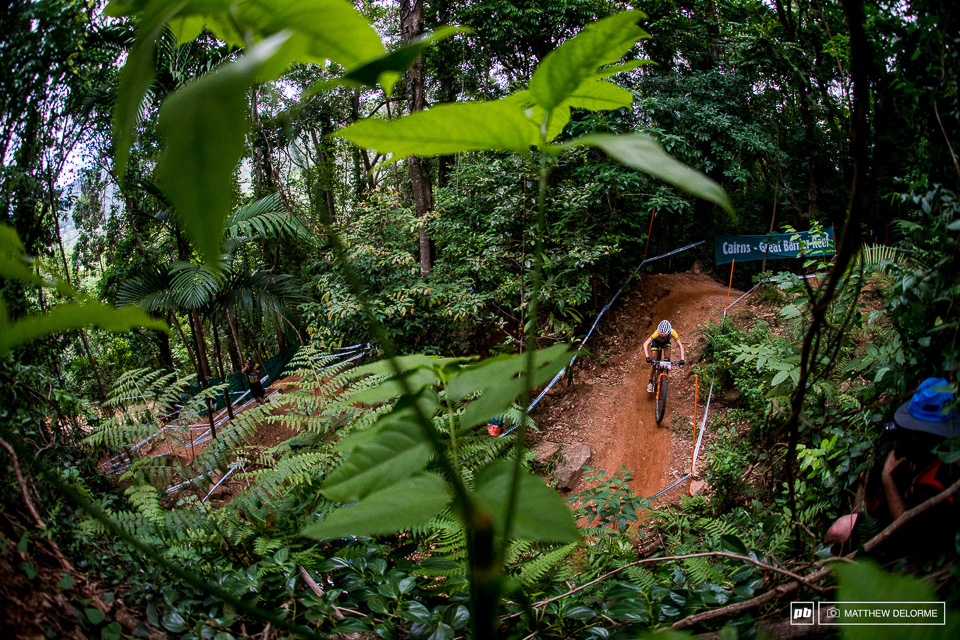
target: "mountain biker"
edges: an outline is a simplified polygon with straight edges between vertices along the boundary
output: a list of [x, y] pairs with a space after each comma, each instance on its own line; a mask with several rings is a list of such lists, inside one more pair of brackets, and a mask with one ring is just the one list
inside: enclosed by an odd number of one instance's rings
[[[671, 322], [664, 320], [659, 323], [656, 331], [647, 340], [643, 345], [647, 363], [654, 363], [651, 369], [650, 379], [647, 389], [648, 393], [654, 393], [654, 385], [653, 383], [657, 368], [656, 361], [660, 360], [661, 352], [663, 350], [663, 360], [669, 360], [670, 346], [671, 339], [675, 339], [680, 350], [680, 359], [679, 364], [685, 364], [685, 350], [677, 332], [672, 327]], [[654, 353], [651, 359], [650, 352]]]
[[258, 405], [263, 405], [265, 401], [265, 392], [261, 384], [260, 377], [260, 368], [251, 355], [246, 361], [246, 365], [240, 372], [246, 376], [251, 394], [256, 401]]

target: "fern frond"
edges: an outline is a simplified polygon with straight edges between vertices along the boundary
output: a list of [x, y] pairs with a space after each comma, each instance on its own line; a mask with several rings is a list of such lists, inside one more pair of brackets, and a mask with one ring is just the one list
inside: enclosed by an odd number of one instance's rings
[[577, 546], [576, 542], [558, 548], [538, 556], [514, 569], [520, 569], [517, 578], [522, 585], [531, 585], [539, 581], [549, 572], [555, 569], [557, 565], [573, 551]]

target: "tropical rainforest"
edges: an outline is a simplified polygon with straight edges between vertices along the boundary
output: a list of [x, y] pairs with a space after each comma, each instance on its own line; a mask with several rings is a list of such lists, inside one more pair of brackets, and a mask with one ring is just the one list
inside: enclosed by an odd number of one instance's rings
[[[938, 378], [947, 423], [956, 410], [960, 339], [960, 14], [949, 0], [428, 0], [9, 0], [0, 13], [0, 614], [7, 638], [571, 638], [956, 637], [960, 635], [957, 437], [914, 447], [949, 473], [931, 497], [887, 518], [870, 502], [885, 460], [902, 458], [894, 416], [925, 378]], [[656, 500], [635, 490], [630, 469], [591, 469], [572, 493], [553, 486], [552, 465], [530, 450], [554, 405], [533, 407], [542, 391], [561, 395], [602, 364], [611, 308], [621, 310], [645, 277], [695, 271], [753, 296], [756, 314], [705, 317], [683, 335], [698, 382], [696, 402], [721, 407], [691, 430], [709, 434], [696, 475], [705, 487]], [[840, 601], [940, 603], [937, 626], [794, 625], [809, 607]], [[833, 227], [835, 253], [717, 265], [714, 235], [801, 234]], [[857, 535], [839, 549], [826, 536], [833, 522], [859, 512]], [[694, 247], [638, 269], [646, 258]]]

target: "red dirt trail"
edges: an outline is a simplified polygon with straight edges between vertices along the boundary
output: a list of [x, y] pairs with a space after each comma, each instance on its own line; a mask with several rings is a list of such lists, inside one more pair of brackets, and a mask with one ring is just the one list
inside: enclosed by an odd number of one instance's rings
[[[631, 488], [642, 495], [649, 496], [666, 487], [689, 470], [691, 447], [689, 436], [681, 438], [670, 429], [679, 413], [693, 420], [694, 366], [699, 357], [698, 330], [709, 318], [718, 323], [727, 295], [727, 287], [702, 274], [682, 273], [643, 276], [639, 290], [631, 293], [611, 317], [604, 318], [605, 330], [591, 346], [594, 363], [576, 371], [572, 386], [551, 393], [534, 415], [542, 430], [539, 439], [563, 443], [581, 442], [590, 445], [592, 455], [589, 465], [606, 470], [608, 478], [623, 465], [634, 473]], [[653, 395], [646, 392], [651, 367], [646, 363], [642, 346], [662, 319], [668, 319], [680, 336], [686, 350], [687, 367], [672, 370], [666, 413], [660, 425], [655, 422]], [[674, 343], [670, 360], [680, 360], [680, 351]], [[705, 399], [704, 383], [701, 379], [700, 397]], [[575, 491], [585, 488], [582, 479]], [[734, 290], [731, 300], [741, 295]]]
[[[548, 393], [532, 414], [541, 431], [533, 434], [534, 440], [546, 440], [564, 444], [585, 443], [593, 453], [588, 465], [606, 470], [608, 478], [622, 466], [634, 472], [631, 487], [640, 495], [651, 496], [689, 471], [691, 453], [690, 426], [693, 416], [694, 370], [701, 348], [698, 343], [699, 327], [711, 319], [718, 323], [727, 295], [726, 286], [701, 273], [681, 273], [643, 276], [637, 289], [629, 293], [604, 317], [588, 344], [589, 350], [578, 361], [571, 387], [562, 381]], [[655, 421], [653, 396], [645, 391], [651, 368], [645, 361], [642, 345], [663, 318], [670, 320], [686, 348], [687, 367], [672, 370], [666, 415], [659, 426]], [[264, 420], [247, 445], [262, 450], [276, 445], [297, 434], [281, 425]], [[170, 451], [188, 466], [196, 453], [190, 447], [162, 438], [142, 452], [151, 456]], [[233, 477], [215, 492], [219, 500], [229, 499], [246, 484]], [[289, 409], [277, 394], [265, 408], [267, 414], [280, 414]], [[288, 392], [296, 377], [279, 380], [268, 390], [268, 395]], [[682, 437], [671, 428], [682, 414], [688, 424]], [[700, 381], [700, 397], [704, 400], [709, 381]], [[679, 349], [674, 344], [670, 359], [679, 360]], [[587, 488], [582, 478], [575, 491]], [[705, 457], [701, 455], [695, 480]], [[734, 289], [730, 301], [741, 295]], [[667, 501], [678, 489], [663, 497]]]

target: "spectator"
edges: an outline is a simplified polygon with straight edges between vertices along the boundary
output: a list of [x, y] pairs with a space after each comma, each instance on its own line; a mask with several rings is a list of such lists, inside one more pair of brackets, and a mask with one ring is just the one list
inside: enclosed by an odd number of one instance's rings
[[[856, 512], [839, 518], [828, 530], [824, 541], [833, 546], [834, 553], [844, 553], [854, 550], [865, 541], [861, 533], [867, 516], [884, 526], [902, 517], [905, 512], [938, 494], [960, 477], [960, 463], [945, 464], [932, 450], [947, 439], [960, 436], [960, 415], [956, 410], [956, 402], [949, 383], [941, 378], [928, 378], [922, 382], [911, 399], [899, 407], [895, 414], [895, 446], [886, 456], [880, 472], [879, 489], [870, 482], [858, 492]], [[951, 539], [957, 528], [946, 524], [955, 524], [957, 497], [952, 495], [942, 509], [922, 514], [906, 534], [924, 532], [929, 536], [937, 530]]]

